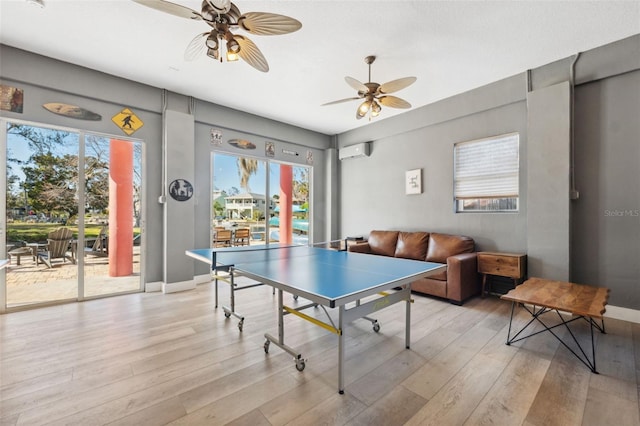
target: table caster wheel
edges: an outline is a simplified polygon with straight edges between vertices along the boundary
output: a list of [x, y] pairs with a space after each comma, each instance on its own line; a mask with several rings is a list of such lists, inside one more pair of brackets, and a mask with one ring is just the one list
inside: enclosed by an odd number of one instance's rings
[[296, 362], [296, 369], [301, 372], [304, 370], [306, 365], [304, 360], [302, 359], [298, 359]]
[[231, 314], [230, 313], [225, 311], [224, 314], [225, 318], [230, 318]]
[[373, 325], [373, 331], [377, 333], [380, 331], [380, 324], [377, 322], [376, 321]]
[[241, 320], [238, 324], [239, 331], [242, 332], [243, 330], [243, 320]]
[[264, 347], [264, 352], [268, 354], [269, 350], [270, 342], [269, 340], [266, 340], [263, 347]]

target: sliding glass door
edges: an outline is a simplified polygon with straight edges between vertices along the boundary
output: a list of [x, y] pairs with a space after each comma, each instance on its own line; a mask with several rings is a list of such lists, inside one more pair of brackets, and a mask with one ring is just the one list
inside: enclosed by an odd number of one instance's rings
[[[212, 246], [257, 245], [277, 242], [306, 244], [310, 241], [309, 232], [310, 196], [309, 167], [262, 160], [249, 157], [218, 153], [213, 153], [212, 158], [213, 182], [211, 200], [212, 223], [211, 232]], [[245, 241], [236, 237], [245, 229], [249, 229], [249, 240]]]
[[276, 205], [274, 212], [269, 221], [271, 240], [289, 244], [307, 244], [311, 241], [309, 237], [310, 199], [309, 186], [309, 168], [301, 166], [271, 162], [270, 167], [271, 197]]
[[2, 148], [6, 154], [2, 175], [5, 179], [5, 190], [2, 195], [3, 238], [2, 257], [10, 259], [10, 264], [0, 276], [0, 294], [4, 308], [11, 308], [134, 291], [142, 289], [140, 252], [142, 171], [142, 142], [115, 139], [78, 131], [2, 121]]
[[142, 143], [111, 138], [98, 135], [86, 135], [84, 147], [84, 212], [82, 244], [78, 243], [78, 253], [83, 252], [80, 261], [84, 274], [84, 279], [81, 283], [84, 297], [88, 297], [140, 290], [141, 286], [140, 232], [141, 224], [141, 193]]
[[77, 237], [79, 171], [78, 167], [80, 136], [78, 132], [45, 128], [8, 122], [4, 130], [6, 134], [6, 169], [5, 216], [6, 220], [5, 257], [11, 261], [5, 270], [6, 306], [11, 307], [73, 299], [77, 298], [78, 267], [71, 249], [72, 240]]
[[211, 213], [212, 217], [211, 236], [212, 247], [246, 245], [261, 245], [267, 243], [266, 220], [273, 208], [267, 194], [266, 162], [249, 157], [237, 156], [215, 153], [213, 157], [213, 192], [211, 196]]

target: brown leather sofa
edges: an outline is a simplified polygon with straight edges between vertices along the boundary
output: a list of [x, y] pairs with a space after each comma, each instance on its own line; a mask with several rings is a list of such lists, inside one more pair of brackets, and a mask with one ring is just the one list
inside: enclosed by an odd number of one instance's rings
[[465, 300], [480, 293], [480, 287], [477, 270], [477, 264], [474, 240], [469, 237], [437, 233], [373, 230], [365, 242], [349, 245], [349, 251], [370, 254], [412, 259], [447, 264], [447, 270], [429, 277], [417, 280], [411, 284], [413, 291], [447, 299], [453, 303], [461, 305]]

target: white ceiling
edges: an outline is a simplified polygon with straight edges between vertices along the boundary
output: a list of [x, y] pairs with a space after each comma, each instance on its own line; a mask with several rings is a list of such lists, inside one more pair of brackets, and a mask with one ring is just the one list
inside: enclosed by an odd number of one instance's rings
[[[381, 83], [407, 76], [417, 76], [417, 82], [395, 94], [411, 103], [415, 108], [640, 32], [640, 1], [318, 1], [300, 0], [278, 1], [234, 1], [241, 12], [259, 11], [283, 14], [298, 19], [303, 25], [301, 30], [287, 35], [273, 36], [248, 35], [260, 48], [270, 65], [269, 73], [259, 72], [243, 62], [219, 63], [204, 56], [193, 62], [183, 60], [184, 49], [196, 34], [207, 31], [207, 23], [181, 18], [151, 9], [128, 0], [45, 0], [46, 7], [41, 9], [22, 0], [0, 0], [0, 42], [5, 44], [147, 84], [331, 135], [368, 124], [367, 119], [355, 120], [356, 101], [326, 107], [320, 104], [357, 95], [343, 79], [348, 75], [365, 83], [369, 78], [364, 56], [377, 55], [372, 68], [372, 81]], [[200, 0], [174, 0], [179, 4], [200, 11]], [[377, 120], [407, 111], [384, 108]]]

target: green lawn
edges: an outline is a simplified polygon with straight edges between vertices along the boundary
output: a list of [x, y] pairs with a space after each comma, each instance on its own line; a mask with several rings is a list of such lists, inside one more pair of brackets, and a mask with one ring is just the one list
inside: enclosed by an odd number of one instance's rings
[[[54, 223], [35, 223], [15, 222], [7, 224], [7, 242], [25, 241], [30, 243], [41, 242], [46, 242], [48, 233], [63, 226], [63, 225]], [[99, 224], [85, 224], [85, 238], [97, 237], [103, 225]], [[77, 238], [79, 228], [75, 225], [68, 226], [64, 226], [72, 230], [74, 234], [74, 238]], [[134, 231], [134, 236], [140, 232], [137, 227]]]

